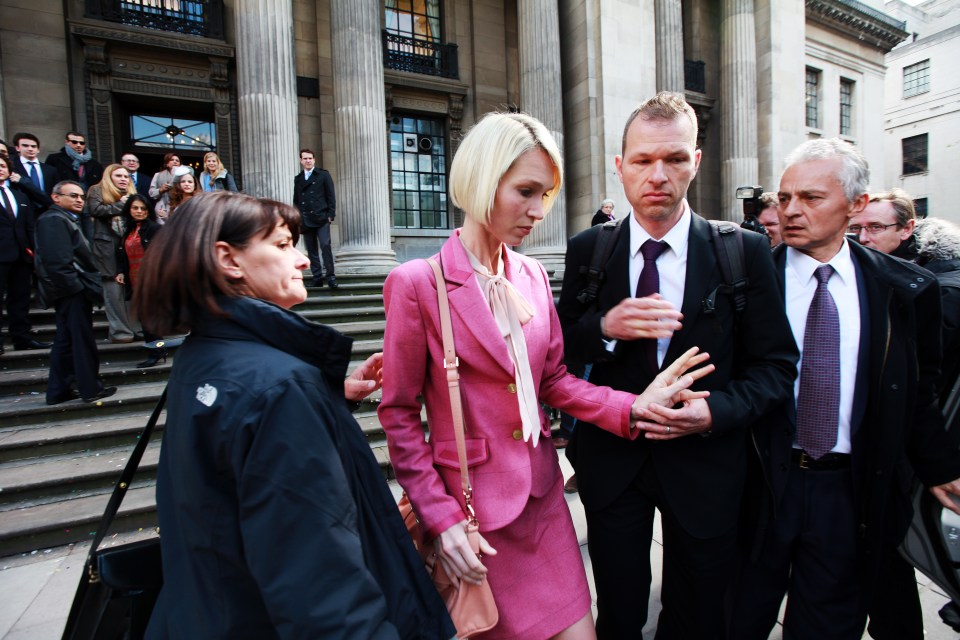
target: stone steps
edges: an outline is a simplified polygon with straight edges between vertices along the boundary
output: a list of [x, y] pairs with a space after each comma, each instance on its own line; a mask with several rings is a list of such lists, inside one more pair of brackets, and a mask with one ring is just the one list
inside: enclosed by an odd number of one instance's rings
[[[101, 310], [95, 316], [103, 382], [119, 387], [115, 395], [93, 405], [76, 400], [49, 407], [45, 402], [49, 350], [7, 351], [0, 359], [0, 556], [87, 539], [94, 531], [118, 476], [166, 383], [177, 350], [173, 347], [167, 361], [149, 369], [137, 369], [134, 365], [148, 355], [141, 343], [113, 344], [106, 341], [106, 322]], [[382, 303], [382, 281], [344, 276], [339, 290], [309, 289], [309, 299], [296, 310], [311, 320], [323, 322], [354, 338], [352, 370], [371, 354], [381, 349], [385, 320]], [[165, 418], [163, 414], [114, 526], [118, 532], [156, 525], [154, 494], [155, 476]], [[379, 394], [373, 394], [355, 415], [386, 477], [392, 477], [385, 438], [375, 413]], [[54, 329], [52, 311], [34, 310], [31, 315], [38, 339], [52, 339]]]

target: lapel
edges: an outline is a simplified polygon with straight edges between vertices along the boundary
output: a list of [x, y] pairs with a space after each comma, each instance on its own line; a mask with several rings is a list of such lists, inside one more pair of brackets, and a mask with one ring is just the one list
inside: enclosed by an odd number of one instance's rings
[[851, 414], [851, 441], [863, 422], [870, 390], [879, 381], [873, 379], [875, 374], [879, 375], [879, 369], [871, 366], [871, 362], [878, 362], [885, 347], [885, 338], [888, 332], [889, 318], [886, 308], [881, 306], [885, 296], [881, 281], [875, 277], [867, 277], [865, 270], [870, 267], [866, 263], [870, 256], [859, 245], [851, 242], [850, 247], [857, 280], [861, 323], [861, 331], [858, 355], [857, 377], [855, 383], [854, 401]]
[[[444, 244], [440, 252], [441, 267], [447, 284], [455, 335], [455, 344], [458, 353], [486, 353], [501, 368], [512, 376], [514, 372], [514, 366], [509, 354], [506, 343], [498, 328], [464, 249], [459, 239], [459, 230], [456, 230]], [[457, 337], [456, 331], [463, 326], [472, 337], [472, 341]], [[505, 259], [505, 272], [507, 268]]]
[[719, 284], [719, 271], [712, 243], [709, 222], [691, 211], [691, 222], [688, 240], [686, 273], [684, 285], [684, 293], [681, 311], [683, 317], [681, 330], [675, 333], [671, 339], [664, 360], [664, 364], [669, 364], [691, 345], [687, 344], [687, 336], [695, 325], [701, 312], [702, 301], [713, 287]]
[[[778, 281], [781, 294], [781, 302], [786, 310], [785, 268], [786, 264], [786, 245], [780, 244], [773, 252], [773, 259], [775, 266], [775, 275]], [[795, 432], [796, 424], [796, 399], [794, 391], [792, 389], [789, 399], [785, 404], [787, 417]], [[799, 367], [796, 374], [799, 375]], [[793, 338], [791, 333], [791, 340]]]
[[[20, 202], [13, 190], [9, 188], [5, 190], [0, 187], [0, 198], [4, 215], [0, 219], [8, 222], [11, 226], [15, 226], [18, 220], [20, 212]], [[11, 206], [16, 208], [17, 215], [15, 216]]]

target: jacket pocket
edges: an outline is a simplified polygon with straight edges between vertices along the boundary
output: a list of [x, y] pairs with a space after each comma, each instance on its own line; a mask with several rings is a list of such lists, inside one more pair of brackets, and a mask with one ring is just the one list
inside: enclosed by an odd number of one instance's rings
[[[433, 442], [433, 454], [434, 464], [456, 470], [460, 468], [456, 440]], [[465, 443], [467, 466], [472, 467], [485, 463], [489, 457], [489, 450], [486, 438], [467, 438]]]

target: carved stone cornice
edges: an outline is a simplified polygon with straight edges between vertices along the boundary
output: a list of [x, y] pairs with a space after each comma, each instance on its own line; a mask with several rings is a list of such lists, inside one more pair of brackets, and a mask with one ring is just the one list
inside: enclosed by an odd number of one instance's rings
[[872, 44], [887, 53], [910, 35], [905, 29], [906, 24], [868, 6], [854, 0], [805, 0], [806, 14], [807, 19], [831, 28], [859, 40], [863, 40]]
[[98, 74], [104, 74], [108, 73], [110, 68], [106, 53], [106, 43], [104, 40], [92, 38], [83, 38], [83, 44], [84, 64], [91, 73]]
[[69, 27], [72, 34], [86, 38], [97, 38], [114, 42], [120, 42], [168, 50], [229, 58], [235, 58], [235, 47], [216, 40], [200, 37], [127, 26], [89, 20], [69, 20]]

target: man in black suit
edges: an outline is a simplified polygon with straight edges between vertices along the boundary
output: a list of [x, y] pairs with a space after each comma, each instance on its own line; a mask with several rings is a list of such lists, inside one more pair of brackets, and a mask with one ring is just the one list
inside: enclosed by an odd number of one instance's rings
[[746, 512], [752, 529], [732, 602], [730, 637], [739, 640], [766, 639], [775, 623], [784, 593], [788, 595], [783, 637], [852, 640], [861, 638], [882, 560], [902, 541], [911, 517], [909, 478], [903, 477], [905, 456], [919, 477], [945, 507], [960, 513], [950, 494], [960, 495], [960, 455], [948, 440], [937, 401], [940, 349], [940, 293], [935, 277], [926, 270], [845, 240], [848, 223], [866, 207], [869, 170], [863, 156], [849, 143], [836, 139], [807, 141], [788, 156], [778, 192], [783, 245], [773, 252], [780, 283], [779, 303], [785, 307], [801, 357], [794, 394], [753, 432], [761, 465], [749, 485], [758, 489]]
[[[720, 292], [712, 313], [701, 302], [724, 285], [708, 222], [692, 212], [684, 196], [699, 167], [696, 115], [680, 94], [661, 93], [636, 109], [628, 120], [616, 166], [631, 207], [605, 268], [596, 308], [586, 307], [576, 296], [587, 284], [586, 272], [601, 226], [577, 234], [568, 244], [564, 280], [558, 308], [568, 357], [593, 365], [590, 382], [636, 393], [642, 391], [663, 366], [694, 345], [709, 353], [716, 370], [693, 387], [711, 391], [709, 398], [684, 402], [673, 408], [648, 408], [640, 425], [646, 436], [630, 443], [587, 423], [580, 423], [566, 452], [576, 472], [588, 526], [588, 541], [598, 598], [597, 635], [602, 640], [638, 638], [646, 621], [651, 578], [650, 548], [655, 508], [662, 512], [663, 544], [662, 608], [656, 638], [705, 639], [722, 637], [722, 596], [735, 566], [736, 523], [746, 474], [746, 427], [789, 396], [797, 353], [777, 293], [768, 241], [760, 235], [743, 232], [743, 255], [749, 279], [745, 307], [738, 315], [731, 297]], [[656, 268], [660, 285], [647, 288], [650, 279], [644, 272]], [[650, 246], [663, 250], [658, 257], [646, 257]]]
[[[302, 217], [301, 232], [311, 267], [314, 286], [324, 286], [324, 269], [326, 272], [326, 280], [332, 289], [337, 288], [331, 244], [330, 225], [335, 218], [336, 202], [334, 186], [330, 174], [324, 169], [315, 167], [315, 155], [311, 149], [300, 149], [300, 162], [303, 169], [294, 179], [294, 191], [293, 200]], [[322, 250], [323, 266], [321, 267], [320, 254]]]
[[[0, 156], [0, 226], [0, 301], [6, 294], [6, 304], [8, 324], [8, 333], [17, 350], [28, 349], [50, 348], [51, 344], [38, 342], [32, 337], [29, 313], [33, 267], [34, 214], [28, 197], [12, 182], [8, 182], [10, 175], [9, 162]], [[3, 344], [0, 340], [0, 354], [3, 354]]]
[[150, 199], [149, 192], [149, 188], [153, 177], [139, 171], [140, 162], [137, 156], [132, 153], [126, 153], [121, 156], [120, 164], [127, 169], [138, 194], [142, 195]]
[[36, 198], [31, 198], [39, 212], [47, 208], [52, 202], [49, 197], [54, 185], [58, 182], [57, 170], [44, 162], [40, 162], [40, 140], [34, 134], [21, 132], [13, 136], [13, 146], [18, 151], [10, 156], [10, 171], [30, 180], [33, 185], [46, 196], [45, 201], [40, 201]]

